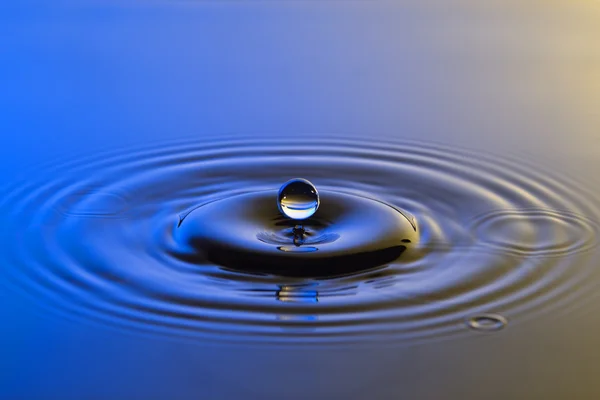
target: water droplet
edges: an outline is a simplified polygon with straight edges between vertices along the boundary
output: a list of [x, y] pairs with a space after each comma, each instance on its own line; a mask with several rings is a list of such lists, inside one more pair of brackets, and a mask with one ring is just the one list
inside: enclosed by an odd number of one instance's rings
[[483, 331], [497, 331], [502, 329], [508, 324], [508, 320], [504, 317], [500, 315], [496, 314], [491, 314], [487, 313], [477, 315], [470, 318], [466, 321], [469, 327], [476, 330]]
[[284, 183], [281, 187], [278, 194], [278, 208], [284, 215], [292, 219], [299, 220], [305, 219], [311, 217], [318, 209], [320, 202], [319, 195], [316, 188], [312, 183], [305, 179], [297, 178]]

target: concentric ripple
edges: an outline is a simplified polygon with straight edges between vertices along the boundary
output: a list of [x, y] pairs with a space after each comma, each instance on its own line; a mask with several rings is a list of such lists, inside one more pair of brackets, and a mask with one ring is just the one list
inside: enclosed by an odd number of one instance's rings
[[529, 209], [519, 210], [499, 210], [480, 216], [473, 227], [473, 233], [481, 242], [503, 252], [511, 252], [518, 255], [536, 256], [563, 256], [575, 252], [588, 250], [596, 245], [597, 235], [597, 228], [592, 221], [583, 216], [559, 210]]
[[[381, 142], [341, 139], [266, 140], [219, 137], [98, 155], [42, 169], [5, 192], [0, 207], [4, 221], [0, 257], [4, 266], [0, 277], [11, 288], [50, 312], [81, 321], [181, 338], [273, 344], [299, 343], [402, 342], [476, 334], [464, 322], [474, 315], [500, 314], [513, 324], [546, 312], [577, 306], [599, 279], [596, 264], [599, 213], [590, 195], [574, 183], [539, 171], [517, 160], [477, 154], [460, 149], [415, 142]], [[196, 259], [192, 262], [174, 256], [180, 249], [174, 235], [181, 214], [200, 204], [243, 193], [277, 189], [287, 178], [303, 175], [321, 189], [375, 198], [410, 212], [419, 223], [421, 237], [412, 257], [403, 257], [376, 270], [332, 278], [284, 278], [259, 272], [241, 272]]]
[[193, 264], [203, 264], [206, 260], [242, 272], [269, 272], [279, 276], [330, 277], [376, 268], [396, 260], [404, 253], [418, 243], [418, 231], [404, 213], [384, 203], [357, 196], [332, 192], [323, 193], [323, 205], [315, 215], [303, 221], [301, 240], [295, 234], [297, 221], [284, 217], [273, 203], [278, 193], [272, 191], [263, 191], [230, 197], [199, 206], [181, 218], [174, 236], [177, 244], [172, 253], [174, 257]]

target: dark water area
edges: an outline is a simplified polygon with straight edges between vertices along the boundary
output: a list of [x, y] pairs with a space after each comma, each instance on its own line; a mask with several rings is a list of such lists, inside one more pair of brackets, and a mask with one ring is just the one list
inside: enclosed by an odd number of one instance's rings
[[[192, 1], [35, 3], [0, 5], [0, 68], [3, 90], [0, 99], [0, 319], [0, 399], [401, 399], [595, 399], [600, 397], [596, 376], [600, 359], [599, 269], [600, 199], [600, 4], [596, 2], [468, 2], [283, 1], [231, 2]], [[298, 222], [285, 218], [278, 207], [278, 187], [295, 176], [309, 179], [319, 191], [320, 203], [315, 214], [302, 221], [302, 240], [298, 242]]]

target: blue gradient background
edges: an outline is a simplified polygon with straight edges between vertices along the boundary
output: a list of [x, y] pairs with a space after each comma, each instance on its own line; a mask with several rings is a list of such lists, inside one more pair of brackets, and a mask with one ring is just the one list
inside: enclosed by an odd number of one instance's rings
[[[225, 133], [243, 136], [268, 135], [274, 139], [316, 133], [379, 138], [387, 137], [418, 138], [523, 156], [581, 179], [597, 193], [600, 186], [600, 5], [597, 1], [275, 1], [4, 1], [0, 6], [0, 171], [3, 187], [47, 163], [96, 152], [179, 138]], [[593, 303], [559, 322], [546, 317], [495, 336], [392, 349], [258, 349], [242, 346], [216, 346], [165, 340], [89, 327], [46, 315], [41, 307], [12, 294], [0, 280], [0, 399], [266, 399], [331, 399], [335, 398], [406, 399], [462, 398], [593, 399], [600, 397], [598, 380], [600, 315]]]

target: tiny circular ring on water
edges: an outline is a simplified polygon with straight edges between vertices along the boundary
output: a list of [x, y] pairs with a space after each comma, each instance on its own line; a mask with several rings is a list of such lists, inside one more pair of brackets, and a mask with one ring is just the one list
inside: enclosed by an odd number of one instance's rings
[[493, 313], [483, 313], [471, 317], [466, 320], [467, 325], [471, 328], [478, 331], [498, 331], [506, 327], [508, 323], [507, 319], [501, 315]]

